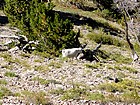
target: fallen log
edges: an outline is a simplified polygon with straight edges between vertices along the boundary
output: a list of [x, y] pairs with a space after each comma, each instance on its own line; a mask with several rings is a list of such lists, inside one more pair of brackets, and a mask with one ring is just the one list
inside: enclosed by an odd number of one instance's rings
[[92, 50], [88, 49], [82, 51], [83, 55], [84, 56], [82, 56], [78, 59], [83, 59], [87, 60], [91, 62], [95, 60], [95, 61], [99, 62], [100, 61], [97, 56], [97, 53], [102, 44], [102, 42], [98, 44], [95, 48], [95, 49]]
[[[7, 49], [7, 51], [11, 52], [19, 50], [21, 50], [25, 52], [29, 52], [29, 53], [34, 50], [36, 49], [33, 47], [32, 48], [32, 44], [33, 44], [37, 45], [38, 43], [38, 41], [28, 41], [28, 38], [26, 36], [22, 35], [10, 35], [12, 36], [6, 35], [0, 35], [0, 38], [8, 38], [11, 40], [7, 42], [3, 44], [0, 44], [1, 47], [6, 46], [7, 46], [12, 43], [16, 41], [18, 41], [15, 45], [15, 47], [10, 49]], [[12, 42], [11, 38], [12, 39], [14, 40]], [[0, 51], [2, 51], [1, 48]]]

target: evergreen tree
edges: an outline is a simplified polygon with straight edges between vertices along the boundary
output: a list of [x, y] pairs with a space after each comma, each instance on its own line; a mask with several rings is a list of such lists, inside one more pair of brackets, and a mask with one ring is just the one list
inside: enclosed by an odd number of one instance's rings
[[22, 34], [26, 35], [29, 40], [34, 40], [34, 41], [38, 40], [39, 41], [39, 45], [37, 46], [37, 50], [40, 51], [44, 51], [48, 53], [52, 54], [56, 56], [60, 54], [60, 52], [63, 48], [67, 48], [78, 47], [80, 46], [79, 40], [77, 40], [77, 34], [71, 29], [73, 29], [73, 25], [70, 20], [67, 19], [65, 20], [60, 19], [59, 15], [52, 10], [54, 7], [54, 5], [50, 2], [45, 3], [41, 0], [5, 0], [6, 4], [4, 10], [8, 18], [10, 23], [14, 26], [18, 27], [22, 32]]

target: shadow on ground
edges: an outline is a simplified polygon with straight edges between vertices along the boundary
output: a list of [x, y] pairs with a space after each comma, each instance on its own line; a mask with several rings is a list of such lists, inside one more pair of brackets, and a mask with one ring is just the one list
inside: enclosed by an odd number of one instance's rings
[[103, 23], [105, 24], [101, 23], [97, 22], [98, 21], [91, 19], [93, 18], [81, 16], [77, 14], [68, 13], [60, 11], [54, 11], [59, 14], [62, 19], [67, 19], [71, 20], [74, 24], [75, 25], [79, 25], [77, 26], [83, 25], [87, 25], [92, 27], [92, 29], [99, 28], [101, 28], [102, 27], [106, 33], [110, 32], [110, 34], [116, 36], [121, 33], [123, 32], [118, 32], [118, 30], [113, 28], [109, 27], [109, 24], [107, 23]]
[[0, 25], [4, 25], [8, 23], [9, 23], [8, 20], [9, 19], [5, 16], [0, 16]]
[[[92, 29], [99, 28], [101, 28], [102, 27], [106, 33], [110, 32], [110, 34], [116, 36], [121, 33], [123, 33], [113, 28], [109, 27], [109, 24], [107, 23], [103, 23], [105, 24], [101, 23], [97, 22], [98, 21], [91, 19], [93, 18], [81, 16], [77, 14], [68, 13], [59, 11], [54, 11], [59, 14], [62, 19], [67, 19], [67, 18], [73, 22], [71, 23], [75, 23], [73, 24], [78, 26], [83, 25], [87, 25], [92, 27]], [[5, 16], [0, 16], [0, 25], [4, 25], [8, 23], [9, 23], [8, 20], [9, 19]]]

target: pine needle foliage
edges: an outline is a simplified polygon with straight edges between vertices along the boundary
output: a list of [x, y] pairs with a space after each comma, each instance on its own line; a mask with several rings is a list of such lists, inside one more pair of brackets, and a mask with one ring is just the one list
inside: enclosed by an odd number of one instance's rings
[[41, 0], [5, 0], [6, 4], [4, 9], [5, 13], [7, 16], [10, 23], [14, 26], [18, 27], [22, 32], [22, 34], [26, 35], [29, 40], [34, 40], [34, 41], [38, 40], [39, 41], [39, 45], [35, 47], [37, 47], [37, 51], [44, 52], [46, 52], [55, 56], [58, 56], [63, 48], [66, 48], [79, 47], [80, 45], [77, 34], [71, 29], [73, 29], [73, 25], [70, 20], [67, 19], [63, 20], [60, 18], [59, 14], [54, 11], [53, 10], [54, 6], [53, 3], [49, 2], [45, 2]]

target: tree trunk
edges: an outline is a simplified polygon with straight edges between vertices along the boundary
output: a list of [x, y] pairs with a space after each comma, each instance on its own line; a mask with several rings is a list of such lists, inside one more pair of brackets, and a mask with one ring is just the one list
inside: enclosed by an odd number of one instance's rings
[[124, 8], [124, 12], [123, 16], [124, 14], [125, 25], [125, 29], [126, 41], [127, 41], [132, 52], [132, 57], [133, 61], [137, 61], [139, 58], [138, 54], [136, 53], [133, 45], [130, 41], [129, 36], [128, 29], [129, 31], [128, 22], [127, 24], [127, 20], [126, 16], [127, 18], [126, 14], [127, 14]]

